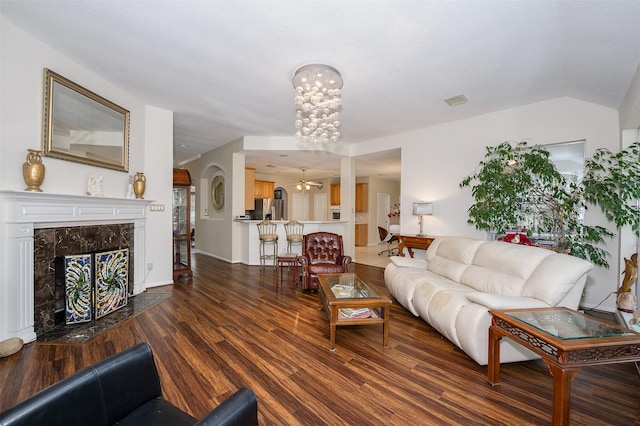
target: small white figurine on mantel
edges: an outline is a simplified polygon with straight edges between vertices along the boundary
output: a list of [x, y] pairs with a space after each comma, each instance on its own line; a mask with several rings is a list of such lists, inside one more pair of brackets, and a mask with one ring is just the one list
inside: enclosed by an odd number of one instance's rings
[[103, 196], [102, 187], [103, 175], [96, 179], [90, 172], [88, 180], [88, 184], [87, 195], [92, 196]]
[[133, 175], [129, 175], [128, 191], [127, 192], [126, 198], [131, 199], [135, 198], [134, 190], [133, 189], [134, 177]]

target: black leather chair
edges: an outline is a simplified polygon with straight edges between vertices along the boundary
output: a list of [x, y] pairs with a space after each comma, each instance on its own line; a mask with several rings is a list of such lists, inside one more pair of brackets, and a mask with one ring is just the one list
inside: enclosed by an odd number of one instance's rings
[[0, 425], [94, 426], [123, 425], [139, 426], [150, 425], [178, 426], [185, 425], [258, 425], [256, 396], [250, 389], [242, 388], [199, 421], [162, 398], [161, 388], [159, 378], [150, 347], [145, 343], [141, 343], [79, 371], [47, 388], [0, 414]]
[[303, 290], [317, 290], [319, 284], [317, 275], [324, 273], [344, 273], [348, 272], [348, 266], [352, 259], [351, 257], [343, 254], [343, 240], [341, 235], [327, 232], [317, 232], [304, 235], [303, 242], [302, 255], [298, 259], [302, 266], [302, 274], [303, 278], [302, 287]]

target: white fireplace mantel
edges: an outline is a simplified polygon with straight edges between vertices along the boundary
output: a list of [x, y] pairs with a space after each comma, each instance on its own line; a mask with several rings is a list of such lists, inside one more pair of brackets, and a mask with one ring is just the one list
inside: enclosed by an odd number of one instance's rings
[[0, 191], [0, 341], [13, 337], [21, 337], [26, 343], [36, 339], [34, 328], [34, 229], [58, 227], [129, 223], [134, 223], [134, 294], [143, 291], [145, 256], [145, 231], [146, 209], [151, 200], [112, 198], [14, 191]]

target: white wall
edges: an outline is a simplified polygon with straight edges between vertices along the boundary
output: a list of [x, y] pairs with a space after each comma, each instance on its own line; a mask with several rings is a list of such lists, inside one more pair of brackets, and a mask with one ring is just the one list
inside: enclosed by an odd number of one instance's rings
[[[1, 18], [0, 20], [0, 190], [23, 190], [25, 186], [20, 170], [28, 148], [42, 149], [42, 125], [43, 69], [48, 68], [92, 91], [129, 110], [131, 119], [130, 128], [129, 174], [142, 170], [147, 177], [147, 188], [144, 199], [154, 199], [166, 205], [165, 212], [170, 212], [171, 175], [173, 151], [172, 113], [147, 106], [130, 94], [104, 80], [99, 76]], [[51, 193], [80, 195], [86, 193], [88, 175], [103, 176], [103, 192], [105, 197], [125, 197], [128, 185], [128, 173], [50, 158], [43, 158], [46, 169], [45, 179], [41, 187], [44, 192]], [[171, 252], [170, 233], [170, 213], [159, 214], [153, 213], [147, 221], [146, 234], [153, 239], [146, 244], [146, 262], [154, 262], [154, 269], [146, 280], [153, 285], [172, 283], [170, 263]]]
[[[145, 243], [146, 263], [152, 264], [153, 269], [146, 271], [145, 286], [150, 287], [164, 285], [173, 281], [173, 266], [172, 237], [171, 233], [172, 223], [173, 150], [173, 112], [150, 106], [145, 107], [145, 136], [144, 140], [145, 152], [143, 169], [146, 177], [146, 186], [144, 198], [148, 200], [153, 200], [153, 204], [161, 204], [165, 206], [164, 211], [160, 212], [147, 210], [146, 231]], [[131, 173], [138, 170], [129, 169]]]
[[[618, 115], [615, 110], [570, 98], [560, 98], [493, 113], [367, 142], [352, 150], [352, 155], [361, 155], [371, 151], [402, 147], [401, 206], [401, 230], [406, 233], [417, 233], [419, 228], [416, 218], [412, 216], [410, 207], [414, 201], [424, 200], [434, 202], [433, 216], [425, 217], [424, 232], [433, 235], [461, 235], [484, 239], [486, 235], [467, 224], [467, 210], [473, 202], [470, 189], [460, 189], [459, 184], [464, 177], [472, 173], [485, 154], [485, 146], [496, 145], [507, 140], [526, 140], [531, 144], [546, 144], [585, 139], [588, 157], [598, 148], [603, 147], [616, 151], [620, 149], [620, 132], [618, 124]], [[619, 286], [619, 245], [617, 237], [606, 246], [611, 255], [610, 269], [596, 268], [590, 275], [583, 303], [585, 307], [597, 305]], [[586, 221], [591, 224], [611, 227], [597, 209], [593, 208], [586, 213]], [[613, 310], [615, 305], [613, 297], [609, 297], [599, 308]]]
[[640, 66], [639, 66], [631, 82], [624, 99], [619, 109], [619, 116], [620, 128], [624, 130], [632, 129], [636, 129], [640, 127]]
[[[196, 198], [195, 249], [227, 262], [239, 262], [241, 253], [238, 248], [239, 238], [233, 238], [235, 232], [240, 232], [239, 224], [233, 222], [233, 216], [244, 214], [244, 155], [240, 153], [243, 146], [243, 140], [239, 139], [204, 154], [198, 159], [184, 166], [190, 171], [193, 182], [196, 186]], [[215, 213], [210, 201], [210, 185], [214, 170], [225, 177], [225, 194], [224, 209]], [[211, 214], [205, 215], [205, 208], [208, 214], [211, 210]]]

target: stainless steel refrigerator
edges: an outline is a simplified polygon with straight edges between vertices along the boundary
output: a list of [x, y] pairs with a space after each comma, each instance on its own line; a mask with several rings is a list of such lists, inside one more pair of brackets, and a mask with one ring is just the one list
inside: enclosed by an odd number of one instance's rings
[[262, 220], [266, 219], [277, 220], [287, 220], [287, 212], [285, 200], [269, 198], [255, 198], [255, 209], [251, 212], [252, 219]]

